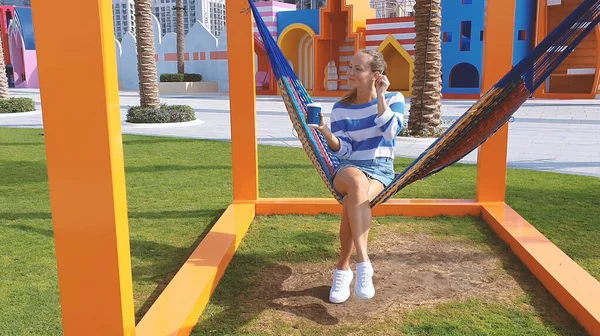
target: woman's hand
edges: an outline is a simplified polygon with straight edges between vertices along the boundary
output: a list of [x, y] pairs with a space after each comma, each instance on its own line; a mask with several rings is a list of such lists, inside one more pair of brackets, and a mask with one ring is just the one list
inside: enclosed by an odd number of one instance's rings
[[376, 78], [375, 82], [376, 92], [378, 96], [379, 97], [384, 96], [384, 95], [387, 91], [388, 87], [389, 89], [390, 84], [389, 80], [386, 75], [379, 74]]
[[314, 128], [322, 132], [323, 132], [324, 128], [328, 126], [326, 126], [324, 120], [324, 116], [322, 112], [318, 115], [320, 116], [320, 124], [317, 126], [310, 126], [308, 127]]
[[324, 117], [323, 113], [321, 111], [320, 116], [320, 123], [318, 127], [316, 126], [308, 126], [312, 128], [319, 130], [321, 133], [325, 138], [329, 146], [332, 150], [336, 152], [340, 150], [341, 144], [339, 140], [331, 131], [329, 127], [325, 124]]

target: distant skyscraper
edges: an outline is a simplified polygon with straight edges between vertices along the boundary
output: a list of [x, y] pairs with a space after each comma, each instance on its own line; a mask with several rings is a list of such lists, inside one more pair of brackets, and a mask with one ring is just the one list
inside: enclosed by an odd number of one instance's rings
[[197, 6], [198, 18], [214, 36], [218, 36], [225, 30], [226, 24], [226, 17], [225, 0], [195, 0], [198, 2]]
[[325, 7], [326, 5], [326, 0], [298, 0], [296, 1], [292, 1], [288, 3], [293, 3], [295, 2], [298, 10], [309, 9], [317, 9], [321, 7]]
[[129, 30], [135, 35], [135, 19], [134, 0], [112, 0], [113, 14], [113, 18], [115, 34], [115, 38], [122, 38]]
[[[152, 11], [159, 21], [161, 26], [162, 33], [163, 35], [170, 32], [176, 33], [177, 28], [176, 19], [176, 0], [153, 0], [152, 7]], [[186, 34], [195, 23], [197, 19], [196, 0], [183, 0], [185, 9], [184, 16], [184, 33]]]
[[376, 9], [376, 18], [388, 18], [399, 17], [414, 16], [414, 5], [416, 0], [370, 0], [370, 7]]
[[11, 6], [9, 5], [20, 6], [31, 6], [31, 0], [0, 0], [0, 5], [6, 5]]

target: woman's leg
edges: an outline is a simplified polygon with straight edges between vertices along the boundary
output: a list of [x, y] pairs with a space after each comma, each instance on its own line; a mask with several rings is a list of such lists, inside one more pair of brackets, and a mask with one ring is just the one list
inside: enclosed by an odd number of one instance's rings
[[[340, 226], [340, 231], [341, 253], [337, 265], [337, 269], [346, 270], [349, 268], [350, 259], [354, 246], [354, 241], [348, 215], [346, 197], [343, 201], [343, 208]], [[369, 201], [379, 194], [383, 188], [383, 185], [378, 180], [369, 180], [369, 184], [368, 197]], [[367, 239], [368, 237], [368, 230], [367, 232]]]
[[[369, 181], [363, 172], [354, 167], [348, 167], [339, 171], [334, 180], [334, 186], [338, 192], [345, 196], [344, 201], [347, 216], [346, 216], [357, 253], [357, 262], [361, 262], [368, 261], [367, 247], [368, 235], [371, 223], [371, 209], [369, 203], [370, 197], [374, 197], [383, 187], [380, 182], [373, 180]], [[344, 219], [342, 219], [342, 232], [344, 224]], [[347, 238], [347, 232], [344, 232], [344, 237]], [[342, 233], [339, 238], [342, 239]], [[343, 247], [342, 250], [347, 253]], [[340, 257], [346, 257], [345, 255]]]
[[342, 205], [342, 213], [339, 234], [341, 246], [341, 250], [339, 259], [337, 265], [337, 269], [344, 270], [349, 269], [350, 258], [354, 247], [353, 239], [347, 212], [347, 207], [346, 198], [344, 198]]

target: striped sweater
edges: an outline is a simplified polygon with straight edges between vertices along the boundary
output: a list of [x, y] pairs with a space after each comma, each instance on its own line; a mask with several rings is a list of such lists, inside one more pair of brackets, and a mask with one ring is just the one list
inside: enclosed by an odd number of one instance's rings
[[378, 157], [394, 157], [395, 138], [401, 130], [405, 105], [404, 96], [399, 92], [384, 94], [389, 108], [380, 116], [378, 116], [377, 99], [365, 104], [345, 106], [339, 102], [334, 105], [331, 115], [331, 124], [330, 129], [340, 142], [340, 149], [332, 154], [342, 159], [355, 160], [372, 160]]

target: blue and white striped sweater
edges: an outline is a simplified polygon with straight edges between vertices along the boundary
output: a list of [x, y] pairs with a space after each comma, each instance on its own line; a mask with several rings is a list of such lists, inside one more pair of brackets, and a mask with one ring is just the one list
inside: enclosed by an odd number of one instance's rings
[[385, 98], [389, 107], [382, 115], [378, 117], [377, 99], [365, 104], [345, 106], [338, 101], [334, 106], [331, 115], [331, 123], [330, 128], [333, 133], [340, 141], [340, 149], [332, 154], [342, 159], [355, 160], [372, 160], [378, 157], [394, 157], [395, 138], [399, 133], [402, 127], [402, 123], [405, 106], [404, 96], [398, 92], [386, 93]]

